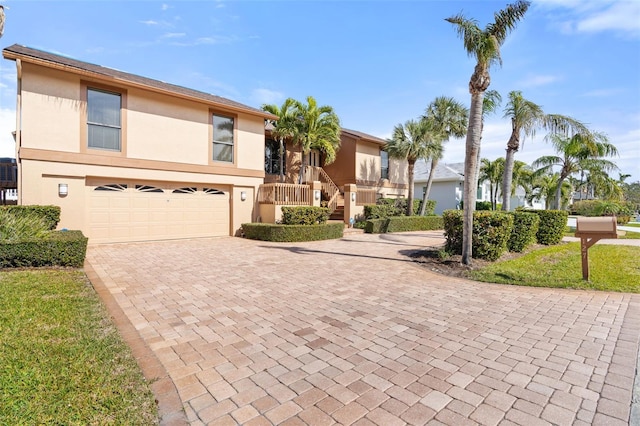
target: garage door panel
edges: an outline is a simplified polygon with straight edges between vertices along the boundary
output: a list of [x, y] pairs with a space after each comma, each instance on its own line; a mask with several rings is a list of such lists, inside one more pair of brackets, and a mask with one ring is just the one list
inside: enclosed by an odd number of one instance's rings
[[[116, 188], [119, 190], [95, 190], [99, 185], [88, 187], [90, 195], [88, 216], [90, 237], [92, 242], [138, 241], [160, 239], [217, 236], [229, 236], [230, 209], [229, 200], [229, 192], [218, 194], [205, 193], [202, 186], [191, 184], [176, 184], [162, 188], [156, 184], [146, 184], [142, 182], [129, 182]], [[146, 192], [140, 189], [146, 187], [160, 188], [164, 192]], [[196, 188], [185, 193], [173, 193], [174, 188]], [[112, 188], [116, 187], [108, 181], [101, 184]]]

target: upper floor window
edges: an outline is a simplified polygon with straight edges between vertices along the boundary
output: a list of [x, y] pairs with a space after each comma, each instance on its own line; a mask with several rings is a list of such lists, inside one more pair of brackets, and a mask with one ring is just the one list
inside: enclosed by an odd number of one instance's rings
[[120, 94], [91, 88], [87, 88], [87, 114], [88, 136], [88, 147], [113, 151], [121, 151], [122, 147], [121, 140], [121, 112], [122, 100]]
[[217, 115], [213, 114], [213, 161], [229, 162], [232, 163], [234, 160], [234, 118]]
[[381, 163], [381, 179], [388, 179], [389, 177], [389, 157], [387, 152], [385, 151], [380, 151]]

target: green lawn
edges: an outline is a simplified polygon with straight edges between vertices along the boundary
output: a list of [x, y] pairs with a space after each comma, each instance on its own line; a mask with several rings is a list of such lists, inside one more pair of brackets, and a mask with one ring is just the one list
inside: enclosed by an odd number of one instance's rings
[[582, 281], [580, 243], [574, 242], [547, 247], [530, 252], [516, 259], [500, 261], [476, 271], [470, 272], [470, 277], [480, 281], [527, 286], [591, 289], [609, 291], [640, 293], [640, 247], [597, 244], [589, 248], [590, 276], [590, 282]]
[[81, 271], [68, 269], [54, 270], [39, 269], [0, 272], [0, 425], [15, 425], [55, 424], [60, 425], [101, 425], [105, 424], [150, 425], [158, 423], [157, 408], [152, 394], [127, 346], [122, 340], [86, 277]]
[[640, 223], [628, 223], [622, 226], [626, 226], [631, 227], [636, 227], [640, 228]]
[[[640, 239], [640, 232], [627, 231], [623, 231], [625, 235], [618, 235], [618, 239]], [[567, 227], [565, 231], [565, 236], [575, 237], [575, 227]]]

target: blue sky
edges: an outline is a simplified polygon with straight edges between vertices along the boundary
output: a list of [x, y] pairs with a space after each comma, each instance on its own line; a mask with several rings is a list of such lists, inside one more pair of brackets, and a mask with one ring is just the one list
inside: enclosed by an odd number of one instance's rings
[[[475, 63], [466, 54], [453, 26], [443, 19], [461, 12], [477, 20], [483, 28], [508, 1], [88, 1], [56, 1], [0, 0], [7, 8], [4, 34], [0, 41], [2, 48], [16, 43], [219, 95], [256, 107], [264, 103], [281, 104], [287, 96], [302, 100], [310, 94], [320, 103], [333, 106], [344, 127], [387, 138], [395, 125], [417, 117], [436, 96], [447, 95], [469, 105], [468, 81]], [[622, 172], [633, 175], [628, 181], [640, 181], [640, 1], [574, 0], [534, 1], [526, 16], [502, 47], [503, 67], [493, 67], [491, 88], [499, 91], [505, 99], [510, 90], [521, 90], [526, 98], [541, 105], [545, 112], [569, 115], [589, 124], [592, 129], [606, 133], [622, 154], [615, 160]], [[15, 128], [15, 63], [2, 60], [0, 66], [0, 156], [13, 156], [14, 146], [10, 133]], [[492, 160], [503, 155], [511, 128], [501, 112], [487, 118], [481, 154]], [[544, 140], [544, 133], [539, 131], [535, 139], [526, 139], [516, 159], [529, 162], [554, 152]], [[444, 162], [464, 162], [464, 140], [452, 140], [447, 144]]]

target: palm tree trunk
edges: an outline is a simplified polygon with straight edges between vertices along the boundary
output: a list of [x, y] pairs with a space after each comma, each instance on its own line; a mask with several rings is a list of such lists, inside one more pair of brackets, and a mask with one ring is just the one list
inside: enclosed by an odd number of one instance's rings
[[430, 191], [432, 186], [433, 178], [438, 161], [437, 159], [432, 159], [431, 164], [430, 171], [425, 191], [423, 195], [423, 199], [420, 214], [422, 217], [425, 213], [426, 207], [426, 203], [430, 194]]
[[560, 211], [561, 207], [561, 203], [562, 185], [565, 179], [565, 177], [561, 175], [559, 181], [558, 180], [558, 185], [556, 189], [555, 202], [555, 209]]
[[471, 104], [469, 120], [469, 125], [466, 139], [465, 166], [464, 195], [463, 228], [462, 264], [469, 265], [472, 263], [472, 245], [473, 223], [473, 214], [477, 197], [478, 171], [478, 155], [480, 147], [482, 120], [483, 98], [484, 92], [473, 90], [471, 94]]
[[415, 160], [408, 160], [408, 181], [409, 185], [408, 192], [407, 216], [412, 216], [413, 214], [414, 186], [414, 178], [413, 174], [414, 170]]
[[507, 148], [506, 153], [502, 185], [502, 211], [510, 211], [510, 206], [511, 190], [513, 175], [514, 161], [515, 151]]

